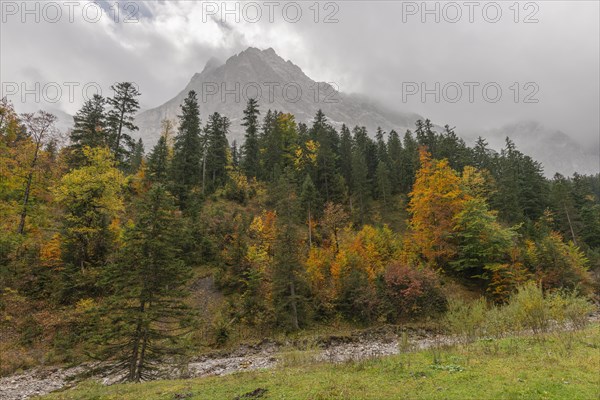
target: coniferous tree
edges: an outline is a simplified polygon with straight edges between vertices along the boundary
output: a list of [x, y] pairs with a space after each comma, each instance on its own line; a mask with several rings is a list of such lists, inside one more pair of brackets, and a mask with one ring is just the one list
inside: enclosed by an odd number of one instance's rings
[[352, 165], [353, 177], [352, 188], [353, 198], [351, 206], [360, 223], [364, 223], [366, 219], [370, 196], [369, 182], [368, 179], [368, 168], [363, 154], [357, 146], [355, 146], [352, 157]]
[[335, 176], [337, 172], [338, 161], [337, 156], [339, 153], [339, 138], [337, 133], [333, 127], [328, 124], [326, 117], [322, 110], [318, 110], [309, 133], [312, 139], [319, 143], [316, 164], [316, 186], [322, 198], [326, 201], [330, 201], [334, 195]]
[[339, 151], [340, 171], [345, 180], [346, 185], [351, 188], [352, 184], [352, 148], [353, 144], [351, 132], [350, 131], [345, 124], [341, 127], [340, 140], [340, 147]]
[[208, 119], [205, 129], [206, 151], [206, 163], [204, 175], [206, 180], [203, 184], [211, 191], [224, 184], [227, 176], [226, 169], [228, 162], [228, 147], [227, 134], [229, 130], [230, 123], [228, 118], [215, 112]]
[[247, 177], [251, 178], [255, 178], [259, 176], [260, 160], [259, 129], [259, 124], [258, 117], [260, 114], [257, 101], [253, 98], [248, 100], [248, 102], [244, 114], [242, 126], [245, 126], [245, 140], [242, 152], [243, 157], [242, 164], [242, 168]]
[[134, 123], [134, 118], [136, 113], [139, 109], [139, 102], [136, 98], [141, 95], [132, 82], [121, 82], [110, 87], [114, 92], [114, 96], [107, 99], [107, 103], [111, 108], [107, 113], [107, 125], [109, 133], [110, 147], [115, 156], [116, 162], [130, 162], [130, 158], [134, 149], [135, 143], [127, 131], [137, 131], [138, 127]]
[[200, 133], [201, 134], [199, 108], [195, 91], [190, 91], [181, 107], [182, 112], [179, 116], [179, 127], [178, 132], [175, 138], [173, 159], [171, 165], [171, 175], [172, 191], [178, 202], [180, 208], [185, 209], [189, 204], [190, 196], [194, 187], [198, 188], [202, 181], [203, 163], [203, 154]]
[[277, 215], [275, 247], [273, 261], [273, 283], [274, 307], [280, 324], [293, 330], [299, 330], [301, 321], [303, 305], [302, 288], [304, 280], [303, 271], [300, 261], [300, 237], [297, 226], [298, 210], [298, 199], [292, 183], [288, 176], [284, 175], [278, 179], [274, 192]]
[[169, 149], [167, 143], [167, 139], [165, 135], [162, 135], [150, 154], [148, 158], [148, 179], [152, 182], [166, 184], [168, 178], [170, 163]]
[[232, 166], [236, 169], [238, 169], [240, 165], [240, 155], [238, 147], [237, 142], [236, 140], [233, 140], [230, 150], [231, 154], [231, 162]]
[[382, 127], [378, 127], [376, 133], [377, 157], [378, 161], [381, 161], [385, 163], [383, 164], [387, 164], [389, 160], [388, 159], [388, 152], [385, 140], [384, 141], [385, 132], [380, 128]]
[[301, 203], [302, 207], [307, 214], [308, 234], [309, 244], [309, 248], [312, 247], [312, 220], [314, 217], [314, 210], [316, 206], [317, 198], [318, 193], [311, 179], [310, 175], [307, 175], [302, 185], [301, 198]]
[[263, 121], [261, 134], [259, 142], [261, 151], [260, 164], [261, 179], [270, 182], [274, 182], [280, 171], [282, 155], [282, 148], [281, 144], [282, 140], [280, 136], [280, 131], [277, 126], [277, 121], [281, 113], [277, 111], [272, 111], [269, 109], [265, 115]]
[[390, 176], [391, 192], [393, 194], [397, 194], [401, 192], [403, 159], [403, 152], [402, 143], [398, 134], [395, 130], [390, 131], [390, 132], [387, 144]]
[[382, 200], [384, 205], [387, 205], [390, 198], [391, 192], [391, 185], [388, 167], [383, 161], [379, 161], [377, 169], [377, 191], [378, 197]]
[[134, 226], [125, 233], [125, 245], [117, 262], [106, 270], [105, 279], [112, 294], [107, 300], [105, 308], [105, 325], [101, 336], [97, 338], [101, 345], [101, 356], [115, 360], [113, 367], [114, 372], [125, 372], [124, 380], [135, 382], [150, 379], [158, 362], [171, 355], [175, 354], [181, 350], [177, 343], [177, 339], [188, 330], [185, 323], [189, 321], [191, 315], [188, 308], [183, 302], [185, 295], [185, 284], [190, 275], [190, 271], [180, 258], [181, 253], [178, 247], [178, 229], [180, 222], [171, 197], [162, 185], [155, 185], [145, 195], [138, 207], [138, 214]]
[[408, 129], [403, 138], [403, 149], [404, 147], [402, 162], [401, 185], [403, 193], [409, 193], [412, 189], [413, 184], [415, 180], [416, 172], [419, 167], [418, 145], [411, 131]]
[[144, 160], [144, 148], [143, 139], [139, 138], [134, 147], [132, 152], [131, 157], [129, 164], [129, 173], [134, 174], [138, 171], [142, 164]]
[[74, 126], [69, 135], [70, 142], [69, 149], [68, 163], [71, 168], [76, 168], [82, 165], [85, 161], [85, 157], [82, 150], [85, 146], [92, 148], [96, 147], [109, 146], [109, 139], [106, 127], [106, 122], [105, 107], [106, 101], [102, 96], [95, 94], [92, 98], [86, 101], [83, 106], [74, 117]]

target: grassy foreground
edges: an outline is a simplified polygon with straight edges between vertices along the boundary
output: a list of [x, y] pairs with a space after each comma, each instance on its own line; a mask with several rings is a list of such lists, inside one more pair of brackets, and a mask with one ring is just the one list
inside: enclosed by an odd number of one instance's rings
[[[519, 337], [496, 340], [481, 340], [470, 345], [433, 349], [383, 358], [352, 362], [339, 365], [302, 363], [269, 371], [239, 373], [234, 375], [186, 380], [162, 381], [105, 387], [93, 382], [85, 382], [73, 389], [44, 397], [44, 399], [79, 400], [103, 399], [128, 400], [179, 399], [239, 399], [425, 399], [600, 399], [600, 324], [594, 324], [582, 331], [547, 334], [539, 337]], [[257, 391], [257, 396], [249, 395], [258, 389], [266, 389]]]

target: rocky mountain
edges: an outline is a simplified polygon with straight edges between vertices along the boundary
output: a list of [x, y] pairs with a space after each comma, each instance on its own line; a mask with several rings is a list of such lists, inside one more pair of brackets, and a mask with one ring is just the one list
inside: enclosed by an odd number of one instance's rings
[[294, 114], [297, 122], [308, 122], [312, 120], [318, 109], [322, 109], [332, 124], [338, 128], [344, 123], [352, 127], [356, 125], [366, 126], [372, 133], [379, 126], [386, 130], [396, 129], [399, 133], [413, 127], [416, 120], [422, 117], [416, 114], [387, 109], [382, 105], [365, 97], [341, 93], [328, 83], [316, 82], [307, 76], [297, 65], [278, 56], [273, 49], [261, 50], [252, 47], [230, 58], [224, 63], [211, 59], [200, 73], [196, 73], [185, 88], [177, 96], [160, 106], [140, 113], [136, 118], [136, 122], [140, 128], [139, 133], [144, 140], [147, 150], [159, 139], [161, 122], [165, 118], [176, 122], [183, 100], [190, 90], [196, 91], [200, 105], [201, 118], [205, 121], [208, 115], [216, 111], [230, 118], [232, 123], [229, 140], [243, 141], [243, 128], [241, 124], [242, 111], [245, 107], [247, 98], [254, 97], [258, 99], [263, 115], [268, 109], [277, 110]]
[[[386, 131], [393, 129], [402, 134], [406, 129], [413, 129], [415, 121], [422, 117], [414, 113], [392, 110], [366, 96], [342, 93], [327, 83], [316, 82], [306, 75], [297, 65], [278, 56], [273, 49], [261, 50], [251, 47], [224, 62], [214, 59], [209, 60], [203, 70], [193, 76], [185, 88], [171, 100], [158, 107], [141, 112], [135, 119], [140, 129], [132, 135], [142, 137], [147, 151], [153, 147], [160, 135], [161, 120], [170, 118], [176, 125], [181, 103], [191, 89], [197, 92], [200, 105], [201, 118], [206, 121], [208, 115], [216, 111], [232, 119], [229, 141], [243, 142], [242, 112], [248, 97], [257, 97], [263, 114], [269, 109], [292, 113], [298, 122], [310, 122], [319, 108], [323, 110], [332, 124], [338, 128], [344, 123], [351, 127], [357, 125], [366, 126], [372, 135], [379, 125]], [[546, 176], [552, 177], [556, 171], [568, 176], [576, 172], [584, 174], [595, 174], [600, 172], [600, 156], [598, 147], [585, 148], [562, 131], [554, 130], [534, 121], [521, 121], [495, 129], [464, 135], [467, 142], [473, 142], [478, 134], [485, 137], [493, 149], [501, 149], [507, 136], [515, 142], [520, 150], [543, 164]], [[58, 127], [64, 131], [73, 125], [72, 116], [52, 109], [58, 116]], [[442, 124], [447, 121], [433, 121]]]

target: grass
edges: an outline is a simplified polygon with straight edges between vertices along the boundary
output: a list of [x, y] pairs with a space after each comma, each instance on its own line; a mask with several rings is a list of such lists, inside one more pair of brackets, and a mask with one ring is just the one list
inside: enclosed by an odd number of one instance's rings
[[467, 346], [457, 346], [335, 365], [309, 362], [305, 365], [294, 365], [266, 371], [240, 373], [235, 375], [184, 380], [160, 381], [104, 387], [92, 381], [84, 382], [76, 388], [46, 396], [45, 400], [82, 400], [103, 399], [110, 400], [199, 399], [205, 400], [232, 399], [254, 391], [258, 395], [239, 398], [284, 399], [456, 399], [464, 400], [473, 399], [600, 399], [600, 325], [594, 324], [581, 331], [546, 334], [541, 336], [515, 337], [496, 340], [480, 340]]

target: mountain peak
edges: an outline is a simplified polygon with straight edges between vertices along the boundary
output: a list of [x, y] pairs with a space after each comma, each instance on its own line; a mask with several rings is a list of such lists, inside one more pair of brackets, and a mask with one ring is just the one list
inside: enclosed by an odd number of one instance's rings
[[207, 72], [211, 70], [213, 70], [217, 68], [223, 64], [223, 62], [215, 57], [211, 57], [207, 62], [202, 72]]

